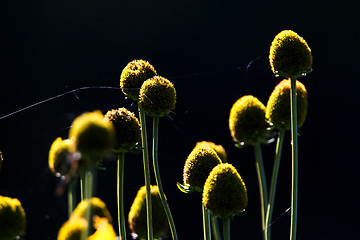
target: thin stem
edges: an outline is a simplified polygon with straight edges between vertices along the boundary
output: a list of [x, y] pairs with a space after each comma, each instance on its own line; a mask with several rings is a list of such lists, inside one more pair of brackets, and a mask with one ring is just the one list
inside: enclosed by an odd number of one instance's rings
[[77, 195], [76, 188], [76, 181], [74, 180], [70, 180], [69, 184], [68, 193], [68, 211], [69, 217], [70, 217], [72, 213], [75, 208], [76, 202], [76, 193]]
[[202, 204], [202, 208], [203, 222], [203, 226], [204, 240], [211, 240], [211, 232], [210, 217], [210, 213], [205, 207], [203, 203]]
[[291, 216], [290, 237], [291, 240], [296, 240], [297, 223], [297, 219], [298, 197], [298, 151], [297, 128], [297, 111], [296, 88], [296, 79], [290, 77], [291, 87], [290, 91], [291, 95], [290, 101], [291, 105], [291, 126], [292, 160], [292, 180], [291, 203]]
[[217, 216], [211, 215], [212, 230], [213, 234], [215, 240], [221, 240], [221, 236], [219, 227], [218, 220]]
[[125, 154], [124, 152], [120, 152], [119, 154], [118, 152], [117, 172], [117, 193], [118, 213], [118, 218], [119, 234], [120, 240], [126, 240], [125, 216], [124, 207], [124, 201], [123, 192], [124, 186], [124, 166]]
[[266, 240], [265, 229], [265, 209], [268, 204], [268, 197], [266, 180], [265, 173], [262, 156], [261, 146], [259, 142], [255, 144], [254, 145], [256, 164], [256, 168], [259, 184], [260, 197], [261, 209], [262, 231], [263, 229], [264, 239]]
[[158, 162], [158, 135], [159, 121], [159, 117], [154, 117], [153, 120], [153, 149], [152, 153], [153, 157], [153, 165], [155, 173], [156, 182], [159, 190], [160, 198], [167, 216], [171, 231], [173, 240], [177, 240], [178, 239], [176, 230], [173, 218], [167, 201], [164, 192], [160, 175], [160, 172]]
[[271, 182], [269, 196], [269, 200], [266, 211], [266, 226], [265, 230], [267, 238], [269, 240], [271, 239], [271, 224], [274, 205], [275, 201], [275, 197], [277, 182], [281, 156], [283, 143], [285, 134], [285, 129], [280, 129], [279, 135], [278, 135], [276, 147], [274, 164], [273, 169]]
[[94, 180], [96, 172], [95, 173], [96, 170], [94, 165], [90, 163], [90, 164], [89, 168], [84, 171], [84, 177], [83, 196], [84, 200], [90, 201], [87, 203], [89, 203], [87, 208], [85, 212], [85, 219], [86, 219], [88, 223], [88, 227], [86, 232], [84, 233], [86, 234], [82, 234], [82, 240], [84, 240], [88, 238], [91, 224], [90, 225], [91, 220], [90, 211], [91, 207], [90, 203], [92, 196], [93, 198], [94, 186]]
[[223, 239], [226, 240], [230, 240], [230, 218], [224, 218], [223, 221]]
[[148, 240], [153, 240], [153, 233], [152, 214], [151, 194], [150, 179], [150, 171], [149, 160], [148, 149], [147, 138], [146, 121], [146, 117], [144, 112], [140, 107], [139, 110], [141, 129], [142, 148], [143, 157], [144, 173], [146, 192], [146, 198], [147, 220], [147, 228]]
[[84, 201], [85, 197], [85, 171], [86, 170], [82, 169], [80, 171], [80, 185], [81, 197], [81, 201]]

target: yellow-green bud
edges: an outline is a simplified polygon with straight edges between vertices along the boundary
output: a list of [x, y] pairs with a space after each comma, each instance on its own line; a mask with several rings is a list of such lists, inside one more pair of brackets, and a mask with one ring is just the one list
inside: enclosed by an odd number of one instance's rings
[[73, 140], [77, 150], [81, 153], [82, 159], [98, 160], [113, 147], [114, 142], [115, 138], [115, 131], [112, 123], [104, 120], [104, 117], [101, 111], [94, 111], [85, 113], [77, 117], [73, 122], [69, 132], [69, 138]]
[[206, 146], [213, 148], [216, 152], [220, 158], [223, 163], [227, 162], [227, 154], [223, 146], [221, 145], [216, 145], [215, 143], [207, 141], [206, 141], [197, 142], [197, 143], [195, 147]]
[[6, 197], [4, 196], [0, 196], [0, 240], [12, 240], [19, 236], [24, 235], [26, 230], [26, 217], [25, 212], [19, 200], [15, 198]]
[[129, 152], [140, 140], [141, 133], [140, 126], [138, 118], [136, 118], [135, 114], [125, 108], [118, 108], [120, 109], [112, 110], [108, 111], [105, 115], [105, 119], [113, 123], [115, 130], [116, 139], [114, 148], [115, 152]]
[[58, 174], [62, 176], [67, 174], [71, 168], [71, 164], [69, 156], [73, 151], [73, 142], [69, 139], [62, 140], [62, 138], [58, 137], [52, 144], [50, 148], [48, 162], [50, 170], [55, 174]]
[[126, 96], [133, 100], [138, 100], [140, 88], [144, 81], [157, 75], [157, 73], [153, 66], [147, 61], [143, 60], [134, 60], [127, 64], [127, 65], [123, 70], [120, 77], [120, 86], [122, 90]]
[[[269, 98], [266, 109], [266, 117], [276, 128], [289, 130], [291, 125], [290, 99], [290, 80], [285, 79], [277, 85], [272, 93]], [[307, 96], [307, 92], [305, 87], [300, 81], [296, 81], [297, 108], [297, 119], [298, 127], [301, 127], [304, 123], [306, 118], [308, 106]]]
[[83, 235], [87, 234], [88, 223], [85, 218], [77, 217], [72, 217], [62, 225], [58, 233], [57, 240], [81, 240]]
[[[133, 234], [137, 235], [139, 239], [147, 239], [147, 224], [146, 201], [146, 186], [142, 186], [138, 191], [130, 210], [128, 217], [129, 227]], [[154, 185], [155, 186], [151, 186], [151, 201], [152, 205], [153, 221], [153, 234], [155, 239], [164, 238], [167, 234], [169, 230], [169, 226], [166, 214], [160, 198], [158, 187]]]
[[204, 184], [209, 174], [213, 168], [217, 165], [221, 163], [221, 160], [213, 148], [209, 147], [201, 146], [199, 147], [195, 147], [192, 151], [188, 156], [184, 166], [183, 175], [183, 181], [185, 185], [189, 186], [189, 188], [196, 191], [201, 192], [203, 191]]
[[311, 51], [308, 45], [305, 40], [296, 33], [290, 30], [285, 30], [277, 34], [272, 43], [270, 49], [269, 57], [271, 68], [274, 74], [282, 77], [295, 79], [307, 73], [311, 72], [312, 64], [312, 56]]
[[254, 143], [265, 141], [266, 139], [267, 128], [269, 127], [265, 117], [265, 107], [256, 97], [249, 95], [242, 97], [235, 102], [231, 109], [229, 119], [229, 127], [231, 135], [234, 141], [245, 144], [256, 144]]
[[175, 89], [173, 85], [170, 81], [165, 78], [158, 76], [152, 78], [145, 81], [141, 87], [140, 92], [139, 103], [139, 107], [143, 109], [147, 115], [161, 117], [166, 115], [175, 108], [176, 98], [176, 93]]
[[210, 173], [205, 183], [204, 188], [202, 201], [206, 209], [210, 210], [212, 214], [221, 218], [230, 218], [234, 216], [239, 213], [243, 212], [247, 205], [248, 201], [247, 194], [247, 190], [245, 185], [241, 177], [237, 171], [232, 165], [227, 163], [216, 165]]

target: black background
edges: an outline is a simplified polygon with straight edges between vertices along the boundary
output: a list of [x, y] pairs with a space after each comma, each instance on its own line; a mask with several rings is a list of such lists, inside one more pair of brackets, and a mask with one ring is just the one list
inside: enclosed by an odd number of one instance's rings
[[[49, 171], [47, 165], [48, 150], [56, 136], [66, 138], [73, 118], [84, 112], [99, 109], [105, 112], [111, 108], [124, 107], [136, 112], [138, 104], [125, 99], [119, 87], [119, 76], [126, 64], [133, 59], [146, 59], [154, 66], [159, 74], [173, 82], [177, 91], [177, 105], [174, 112], [160, 120], [159, 161], [164, 186], [180, 239], [202, 239], [201, 194], [183, 194], [176, 187], [176, 182], [181, 182], [184, 162], [197, 141], [208, 140], [224, 146], [230, 161], [238, 170], [248, 187], [249, 203], [246, 216], [237, 216], [232, 222], [232, 239], [261, 239], [259, 197], [253, 150], [250, 146], [242, 150], [234, 148], [228, 128], [228, 117], [231, 106], [241, 96], [250, 94], [256, 96], [265, 104], [275, 85], [281, 80], [273, 76], [267, 58], [271, 41], [278, 32], [285, 29], [294, 30], [308, 42], [313, 54], [313, 72], [301, 80], [307, 88], [309, 97], [309, 110], [305, 125], [300, 129], [299, 146], [299, 204], [298, 239], [349, 239], [357, 235], [359, 204], [358, 199], [358, 163], [359, 59], [359, 9], [356, 3], [317, 1], [145, 1], [95, 0], [81, 1], [1, 1], [1, 60], [0, 117], [50, 98], [56, 98], [0, 119], [0, 148], [5, 159], [0, 174], [0, 194], [20, 199], [27, 213], [28, 227], [26, 239], [56, 239], [57, 231], [67, 217], [66, 197], [54, 194], [59, 182]], [[287, 239], [289, 235], [290, 203], [290, 141], [288, 132], [283, 151], [272, 233], [275, 240]], [[137, 191], [144, 183], [141, 155], [127, 154], [125, 168], [125, 207], [127, 213]], [[103, 199], [116, 220], [116, 164], [114, 155], [105, 164], [107, 171], [99, 173], [97, 196]], [[275, 143], [263, 147], [264, 160], [269, 183], [275, 147]], [[75, 90], [81, 87], [109, 86], [115, 89], [94, 88]], [[151, 117], [148, 121], [151, 130]]]

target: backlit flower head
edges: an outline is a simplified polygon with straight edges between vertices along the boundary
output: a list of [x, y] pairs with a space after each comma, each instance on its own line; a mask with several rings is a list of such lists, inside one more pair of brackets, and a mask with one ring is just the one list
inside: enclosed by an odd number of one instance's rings
[[[290, 97], [290, 80], [284, 79], [276, 86], [269, 98], [266, 109], [266, 117], [276, 128], [289, 130], [291, 125]], [[296, 80], [297, 109], [297, 119], [298, 127], [301, 127], [304, 123], [306, 118], [308, 106], [307, 95], [307, 91], [304, 85], [300, 82]]]
[[48, 161], [50, 170], [55, 174], [66, 175], [69, 171], [71, 167], [71, 164], [70, 155], [74, 150], [73, 146], [73, 142], [69, 139], [64, 140], [60, 137], [58, 137], [52, 144], [50, 148]]
[[112, 225], [109, 223], [107, 218], [103, 218], [96, 216], [92, 219], [94, 219], [94, 226], [97, 230], [96, 231], [93, 235], [89, 236], [88, 240], [115, 240], [116, 238], [116, 234], [114, 230]]
[[239, 213], [243, 212], [247, 205], [248, 201], [247, 194], [247, 190], [245, 185], [241, 177], [235, 168], [230, 164], [226, 163], [222, 163], [213, 168], [208, 177], [205, 183], [204, 188], [202, 201], [206, 209], [210, 210], [212, 214], [221, 218], [230, 218], [234, 216]]
[[[147, 239], [147, 224], [146, 201], [146, 186], [142, 186], [138, 192], [131, 207], [128, 217], [129, 227], [133, 234], [138, 236], [139, 239]], [[166, 214], [160, 198], [159, 191], [157, 186], [151, 186], [151, 198], [153, 218], [153, 229], [154, 239], [165, 238], [169, 230], [169, 226]]]
[[138, 118], [136, 118], [135, 114], [131, 112], [125, 108], [118, 108], [120, 109], [109, 110], [105, 115], [105, 119], [109, 121], [114, 125], [115, 131], [116, 139], [114, 147], [115, 152], [128, 152], [140, 141], [140, 137], [141, 133], [140, 126]]
[[142, 83], [148, 79], [153, 77], [153, 76], [157, 75], [157, 73], [153, 66], [147, 61], [143, 60], [134, 60], [127, 64], [127, 65], [123, 70], [120, 77], [120, 86], [122, 90], [126, 96], [133, 100], [138, 100], [139, 96], [139, 93]]
[[153, 116], [157, 116], [161, 117], [166, 115], [175, 108], [176, 98], [176, 91], [173, 85], [170, 81], [165, 78], [158, 76], [152, 78], [145, 81], [141, 87], [140, 92], [139, 103], [139, 107], [143, 109], [147, 115]]
[[295, 79], [302, 76], [302, 75], [310, 72], [312, 67], [312, 56], [311, 51], [308, 45], [305, 40], [296, 33], [290, 30], [285, 30], [277, 34], [272, 43], [270, 49], [269, 57], [271, 68], [274, 74], [282, 77]]
[[19, 200], [15, 198], [12, 198], [4, 196], [0, 196], [0, 240], [12, 240], [19, 236], [24, 235], [26, 230], [26, 217], [25, 212]]
[[206, 146], [213, 148], [216, 152], [220, 158], [223, 163], [227, 162], [227, 154], [223, 146], [221, 145], [217, 145], [213, 142], [205, 141], [200, 141], [202, 142], [197, 142], [195, 147]]
[[265, 141], [267, 136], [267, 129], [269, 126], [266, 120], [265, 115], [265, 107], [256, 97], [249, 95], [242, 97], [235, 102], [231, 109], [229, 119], [229, 127], [231, 135], [234, 141], [245, 144], [256, 144], [254, 143]]
[[62, 225], [58, 233], [57, 240], [81, 240], [83, 235], [87, 234], [88, 223], [85, 218], [74, 216], [76, 217], [72, 217]]
[[204, 146], [195, 147], [192, 151], [188, 156], [184, 166], [183, 175], [183, 181], [186, 186], [195, 191], [202, 192], [204, 184], [209, 174], [213, 168], [217, 165], [221, 163], [221, 160], [218, 155], [213, 148]]

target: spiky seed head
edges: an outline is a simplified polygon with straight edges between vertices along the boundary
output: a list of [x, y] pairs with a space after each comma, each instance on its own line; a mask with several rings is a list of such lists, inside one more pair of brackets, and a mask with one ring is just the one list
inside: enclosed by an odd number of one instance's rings
[[58, 137], [52, 144], [49, 151], [49, 155], [48, 162], [50, 170], [55, 174], [58, 174], [62, 176], [67, 174], [69, 171], [71, 167], [70, 154], [74, 152], [74, 147], [73, 143], [70, 139], [66, 139], [64, 140], [60, 137]]
[[170, 81], [165, 78], [158, 76], [152, 78], [145, 81], [141, 87], [140, 92], [139, 103], [139, 107], [143, 109], [147, 115], [161, 117], [166, 115], [175, 108], [176, 98], [176, 91], [173, 85]]
[[212, 214], [221, 218], [230, 218], [234, 216], [239, 213], [243, 212], [247, 205], [248, 201], [247, 194], [247, 190], [245, 185], [241, 177], [235, 168], [230, 164], [226, 163], [222, 163], [213, 168], [208, 177], [205, 183], [204, 188], [202, 200], [204, 205], [206, 209], [210, 210]]
[[58, 233], [57, 240], [79, 240], [83, 239], [83, 235], [87, 234], [88, 222], [83, 218], [75, 216], [76, 217], [72, 217], [63, 224], [60, 229]]
[[19, 200], [15, 198], [12, 198], [4, 196], [0, 196], [0, 239], [5, 240], [9, 240], [14, 239], [18, 236], [24, 235], [26, 230], [26, 217], [25, 212]]
[[139, 92], [142, 85], [144, 81], [157, 75], [157, 73], [153, 66], [149, 62], [145, 60], [134, 60], [127, 64], [127, 65], [123, 70], [120, 77], [120, 86], [124, 94], [129, 98], [135, 101], [139, 99]]
[[265, 106], [255, 97], [250, 95], [246, 95], [238, 99], [234, 104], [231, 109], [229, 119], [229, 127], [232, 138], [236, 142], [247, 144], [254, 144], [258, 142], [266, 141], [266, 136], [267, 130], [269, 126], [266, 120], [265, 115]]
[[[266, 117], [269, 122], [273, 124], [275, 128], [280, 129], [284, 129], [289, 130], [291, 126], [290, 96], [290, 89], [291, 85], [290, 80], [284, 79], [276, 86], [269, 98], [266, 108]], [[304, 123], [306, 118], [308, 106], [307, 91], [304, 85], [300, 82], [296, 81], [297, 108], [297, 119], [298, 127], [301, 127]]]
[[183, 173], [183, 180], [184, 184], [189, 186], [192, 190], [200, 192], [204, 191], [203, 190], [204, 184], [209, 174], [213, 168], [217, 165], [221, 163], [221, 160], [213, 148], [204, 146], [195, 147], [192, 151], [188, 156], [185, 163]]
[[269, 58], [271, 69], [275, 75], [280, 76], [286, 78], [293, 78], [295, 79], [302, 76], [304, 74], [311, 72], [312, 64], [312, 57], [311, 50], [305, 40], [293, 31], [289, 30], [284, 30], [275, 36], [270, 48]]
[[[147, 224], [146, 201], [146, 187], [144, 186], [139, 189], [131, 207], [128, 217], [129, 227], [133, 234], [137, 235], [139, 239], [147, 239]], [[160, 198], [159, 191], [158, 187], [154, 185], [150, 186], [151, 190], [151, 198], [153, 217], [153, 230], [154, 238], [158, 239], [166, 237], [169, 230], [169, 226], [166, 214]]]
[[195, 147], [206, 146], [213, 148], [216, 152], [220, 158], [223, 163], [227, 162], [227, 154], [223, 146], [221, 145], [217, 145], [213, 142], [207, 141], [200, 141], [202, 142], [197, 142]]
[[110, 121], [113, 125], [115, 129], [116, 140], [114, 146], [114, 152], [129, 152], [140, 140], [141, 133], [139, 121], [135, 114], [125, 108], [118, 108], [120, 109], [115, 109], [108, 111], [105, 115], [105, 120]]

